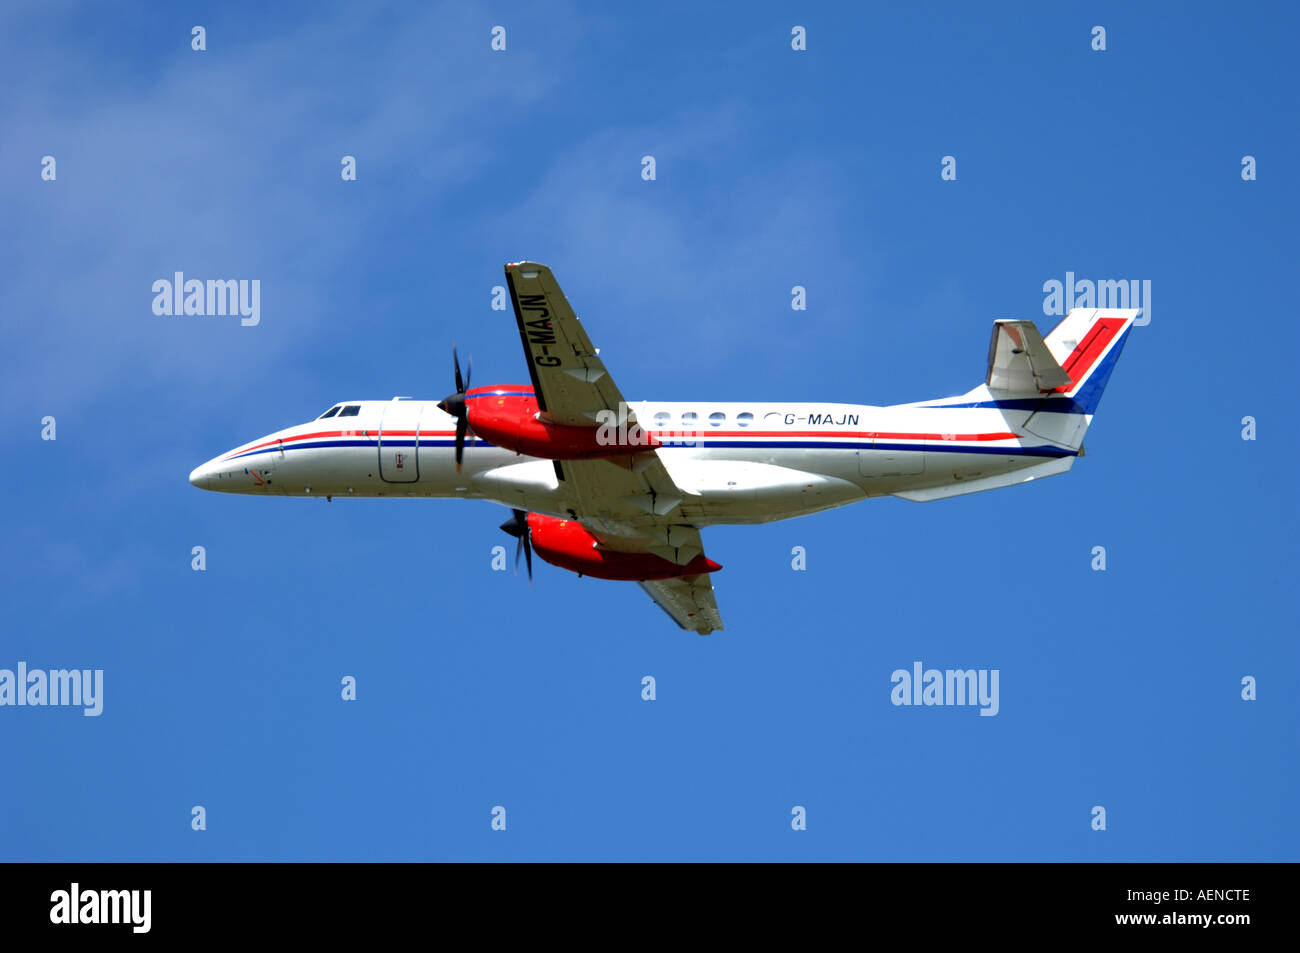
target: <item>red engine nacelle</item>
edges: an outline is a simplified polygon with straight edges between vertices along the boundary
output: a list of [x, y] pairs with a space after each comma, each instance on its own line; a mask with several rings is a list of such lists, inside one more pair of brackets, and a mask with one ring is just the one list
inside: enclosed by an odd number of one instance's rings
[[466, 411], [470, 428], [474, 434], [494, 444], [527, 455], [552, 460], [571, 460], [621, 456], [661, 445], [640, 427], [586, 426], [557, 425], [538, 419], [539, 409], [532, 386], [475, 387], [465, 394]]
[[527, 517], [532, 547], [546, 562], [581, 574], [606, 579], [636, 581], [662, 579], [713, 572], [723, 567], [701, 554], [684, 566], [650, 553], [628, 553], [596, 548], [599, 542], [578, 522], [529, 512]]

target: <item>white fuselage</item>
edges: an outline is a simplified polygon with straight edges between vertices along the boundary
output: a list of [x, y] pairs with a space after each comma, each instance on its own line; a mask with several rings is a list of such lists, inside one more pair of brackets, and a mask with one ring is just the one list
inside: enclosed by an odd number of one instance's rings
[[[684, 497], [677, 515], [693, 525], [762, 523], [807, 514], [874, 496], [901, 495], [922, 499], [927, 489], [962, 485], [961, 493], [1003, 484], [999, 479], [1034, 466], [1047, 473], [1067, 470], [1077, 451], [1030, 432], [1023, 427], [1031, 412], [996, 405], [982, 387], [965, 396], [889, 407], [844, 404], [640, 402], [629, 405], [643, 428], [665, 445], [656, 452]], [[552, 461], [520, 455], [469, 436], [460, 472], [454, 462], [455, 420], [430, 400], [351, 401], [352, 416], [334, 416], [287, 428], [235, 449], [198, 467], [190, 481], [203, 489], [257, 495], [331, 497], [454, 497], [489, 500], [530, 511], [563, 517], [575, 506]]]

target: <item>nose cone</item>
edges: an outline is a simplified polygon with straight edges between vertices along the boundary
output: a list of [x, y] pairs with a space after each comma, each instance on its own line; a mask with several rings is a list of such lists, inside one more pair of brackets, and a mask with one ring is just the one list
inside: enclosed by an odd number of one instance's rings
[[211, 475], [211, 468], [210, 463], [205, 463], [194, 469], [189, 476], [189, 481], [192, 485], [201, 489], [210, 489]]

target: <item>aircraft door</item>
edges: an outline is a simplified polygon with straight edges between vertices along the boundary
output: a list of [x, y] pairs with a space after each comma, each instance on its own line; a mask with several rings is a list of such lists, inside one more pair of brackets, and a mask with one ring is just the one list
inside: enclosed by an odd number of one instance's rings
[[408, 483], [418, 481], [418, 456], [419, 420], [423, 402], [394, 400], [385, 407], [381, 420], [379, 442], [379, 464], [381, 477], [386, 483]]

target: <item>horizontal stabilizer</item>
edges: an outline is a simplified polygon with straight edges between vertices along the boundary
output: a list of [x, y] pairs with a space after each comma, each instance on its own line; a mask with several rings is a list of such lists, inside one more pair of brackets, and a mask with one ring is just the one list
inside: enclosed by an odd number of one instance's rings
[[1071, 378], [1052, 354], [1033, 321], [1009, 320], [995, 321], [990, 345], [986, 385], [991, 390], [1028, 395], [1040, 393], [1071, 384]]

